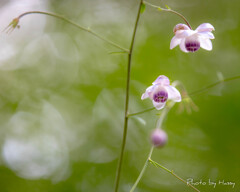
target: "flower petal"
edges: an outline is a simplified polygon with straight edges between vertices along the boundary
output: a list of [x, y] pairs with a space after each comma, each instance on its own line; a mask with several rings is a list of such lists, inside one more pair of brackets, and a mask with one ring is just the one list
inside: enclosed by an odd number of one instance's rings
[[184, 52], [189, 52], [186, 50], [185, 43], [185, 38], [183, 39], [182, 40], [180, 44], [180, 49]]
[[205, 32], [203, 31], [208, 32], [212, 32], [210, 31], [215, 30], [213, 26], [209, 23], [204, 23], [200, 25], [199, 25], [196, 30], [196, 31], [201, 32]]
[[165, 87], [168, 93], [168, 99], [170, 99], [176, 102], [180, 102], [181, 100], [181, 95], [179, 91], [174, 87], [169, 85], [170, 86], [167, 86]]
[[147, 88], [145, 92], [145, 93], [142, 94], [141, 99], [143, 100], [149, 97], [153, 89], [153, 86], [151, 86]]
[[213, 34], [210, 32], [198, 32], [199, 35], [204, 38], [214, 39], [215, 38]]
[[196, 31], [190, 30], [178, 30], [177, 32], [176, 30], [175, 36], [178, 38], [185, 38], [192, 35], [196, 34]]
[[164, 107], [166, 103], [166, 102], [163, 103], [159, 102], [161, 103], [155, 102], [154, 100], [152, 101], [154, 106], [157, 110], [163, 109], [161, 108], [165, 108]]
[[170, 49], [172, 49], [178, 45], [179, 45], [182, 39], [180, 38], [176, 38], [178, 37], [174, 36], [171, 41], [170, 45]]
[[143, 100], [149, 97], [148, 93], [146, 92], [142, 94], [141, 99], [142, 100]]
[[181, 24], [178, 24], [174, 27], [173, 32], [175, 33], [180, 30], [190, 30], [190, 28], [185, 24], [179, 23]]
[[154, 85], [158, 84], [165, 85], [169, 85], [170, 83], [170, 82], [168, 78], [169, 77], [163, 76], [165, 75], [160, 75], [152, 84]]
[[207, 50], [210, 51], [212, 50], [212, 43], [210, 39], [204, 38], [199, 38], [200, 42], [200, 45], [202, 48]]

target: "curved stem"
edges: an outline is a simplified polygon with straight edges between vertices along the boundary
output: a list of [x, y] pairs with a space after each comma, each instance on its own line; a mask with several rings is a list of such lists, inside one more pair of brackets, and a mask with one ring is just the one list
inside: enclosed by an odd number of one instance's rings
[[170, 173], [178, 179], [193, 189], [198, 192], [201, 192], [199, 190], [189, 183], [183, 179], [173, 172], [173, 169], [172, 171], [160, 164], [156, 162], [151, 159], [148, 159], [149, 162], [158, 167], [161, 168], [166, 171]]
[[151, 159], [152, 154], [154, 147], [152, 146], [151, 148], [147, 159], [138, 177], [130, 191], [131, 192], [133, 192], [138, 184], [144, 173], [149, 163], [149, 159]]
[[143, 0], [140, 0], [137, 16], [133, 32], [132, 39], [128, 55], [128, 59], [127, 74], [126, 91], [125, 106], [124, 123], [123, 138], [122, 142], [120, 155], [118, 165], [116, 174], [115, 187], [115, 192], [119, 191], [118, 190], [120, 177], [122, 165], [123, 160], [123, 156], [125, 148], [126, 140], [128, 125], [128, 115], [129, 97], [130, 78], [131, 73], [131, 69], [132, 55], [135, 39], [136, 34], [140, 16], [141, 8]]
[[196, 95], [201, 93], [209, 89], [211, 89], [211, 88], [216, 86], [224, 82], [232, 81], [233, 80], [240, 79], [240, 76], [237, 76], [228, 78], [222, 80], [209, 85], [204, 87], [203, 88], [193, 92], [189, 93], [190, 96]]
[[62, 20], [78, 28], [79, 29], [80, 29], [87, 32], [100, 39], [117, 48], [122, 50], [123, 51], [127, 53], [130, 51], [113, 42], [107, 39], [100, 35], [88, 28], [83, 27], [68, 19], [63, 16], [56, 14], [47, 12], [37, 11], [28, 11], [30, 12], [25, 12], [17, 17], [17, 19], [20, 19], [25, 16], [31, 14], [41, 14], [51, 16]]
[[184, 16], [176, 11], [175, 11], [171, 9], [165, 9], [159, 6], [154, 5], [148, 2], [144, 1], [145, 4], [150, 6], [154, 8], [156, 8], [161, 11], [164, 11], [173, 13], [177, 15], [183, 19], [190, 29], [192, 29], [191, 25], [190, 24]]

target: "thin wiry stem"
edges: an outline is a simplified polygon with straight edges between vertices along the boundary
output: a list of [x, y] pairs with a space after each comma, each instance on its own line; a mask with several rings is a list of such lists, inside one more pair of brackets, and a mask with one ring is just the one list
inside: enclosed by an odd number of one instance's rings
[[155, 109], [155, 107], [153, 107], [139, 112], [128, 114], [128, 117], [135, 116], [146, 112], [151, 111]]
[[133, 192], [137, 186], [145, 171], [149, 163], [149, 159], [151, 158], [154, 147], [152, 146], [151, 148], [147, 159], [138, 177], [130, 191], [131, 192]]
[[[130, 191], [131, 192], [133, 192], [137, 186], [145, 171], [150, 161], [149, 161], [151, 158], [153, 152], [154, 146], [152, 146], [147, 159], [138, 177]], [[167, 114], [173, 106], [174, 106], [175, 102], [172, 102], [168, 104], [163, 110], [163, 111], [160, 116], [158, 121], [157, 122], [156, 128], [158, 129], [162, 127], [162, 125], [163, 121]]]
[[163, 122], [164, 118], [165, 118], [172, 107], [174, 106], [175, 102], [170, 102], [170, 104], [169, 102], [163, 110], [160, 116], [160, 117], [157, 122], [156, 128], [157, 128], [161, 129]]
[[236, 77], [232, 77], [224, 79], [220, 81], [218, 81], [214, 83], [204, 87], [203, 88], [193, 92], [189, 93], [189, 96], [192, 96], [200, 94], [208, 90], [209, 89], [210, 89], [224, 82], [232, 81], [233, 80], [240, 79], [240, 76], [234, 76]]
[[[194, 96], [202, 93], [209, 90], [210, 89], [222, 83], [227, 82], [238, 79], [240, 79], [240, 76], [236, 76], [228, 78], [227, 78], [220, 81], [218, 81], [202, 88], [193, 92], [191, 92], [187, 95], [191, 96]], [[152, 108], [151, 108], [141, 111], [127, 115], [130, 117], [145, 113], [155, 109], [153, 106]]]
[[131, 69], [132, 55], [135, 39], [138, 25], [140, 16], [141, 8], [143, 0], [140, 0], [139, 5], [137, 16], [133, 32], [132, 39], [128, 55], [128, 60], [127, 73], [126, 92], [125, 105], [124, 124], [123, 137], [122, 142], [120, 155], [118, 165], [116, 174], [115, 187], [115, 192], [119, 191], [118, 190], [120, 178], [122, 165], [123, 161], [123, 156], [125, 148], [126, 140], [128, 125], [128, 113], [129, 99], [129, 95], [130, 81]]
[[160, 164], [156, 162], [149, 158], [148, 161], [151, 161], [149, 162], [153, 164], [153, 165], [163, 169], [164, 170], [170, 173], [178, 179], [184, 183], [188, 186], [195, 190], [195, 191], [200, 192], [199, 190], [189, 183], [183, 179], [173, 172], [173, 169], [172, 171]]
[[175, 11], [171, 9], [165, 9], [159, 6], [154, 5], [148, 2], [144, 1], [145, 4], [157, 9], [160, 11], [164, 11], [173, 13], [177, 15], [183, 19], [190, 29], [192, 29], [191, 25], [190, 24], [184, 16], [176, 11]]
[[[87, 32], [100, 39], [117, 48], [125, 52], [125, 53], [129, 53], [129, 50], [124, 48], [117, 44], [111, 41], [100, 35], [88, 28], [83, 27], [76, 23], [68, 19], [63, 16], [53, 13], [46, 12], [40, 11], [28, 11], [30, 12], [25, 12], [17, 17], [15, 20], [18, 19], [18, 21], [23, 17], [27, 15], [34, 14], [41, 14], [51, 16], [62, 20], [82, 30]], [[13, 30], [16, 26], [19, 26], [15, 22], [13, 26], [11, 22], [10, 25], [9, 24], [8, 28]]]

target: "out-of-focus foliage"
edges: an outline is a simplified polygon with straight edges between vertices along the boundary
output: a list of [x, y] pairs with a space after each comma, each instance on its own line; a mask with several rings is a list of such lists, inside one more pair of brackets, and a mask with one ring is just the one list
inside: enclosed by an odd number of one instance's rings
[[[108, 54], [118, 50], [85, 32], [77, 29], [62, 21], [42, 15], [28, 15], [20, 21], [20, 29], [16, 29], [9, 35], [1, 33], [0, 40], [0, 190], [4, 192], [65, 191], [104, 192], [113, 190], [116, 167], [122, 139], [127, 58], [127, 54]], [[240, 75], [240, 37], [240, 22], [239, 1], [228, 2], [221, 0], [203, 1], [199, 0], [167, 1], [152, 0], [151, 3], [164, 6], [166, 4], [184, 14], [194, 28], [204, 22], [210, 22], [215, 28], [213, 46], [213, 51], [209, 52], [204, 50], [188, 54], [181, 52], [179, 48], [169, 49], [170, 41], [174, 34], [172, 30], [175, 25], [183, 21], [175, 15], [158, 11], [147, 6], [140, 19], [133, 56], [130, 101], [130, 112], [136, 112], [152, 107], [151, 101], [141, 101], [140, 97], [150, 83], [159, 75], [164, 74], [172, 80], [180, 80], [190, 93], [218, 80], [218, 74], [228, 77]], [[168, 143], [163, 149], [154, 151], [153, 159], [172, 170], [185, 179], [192, 178], [196, 180], [229, 181], [237, 183], [234, 189], [229, 186], [217, 185], [215, 189], [208, 185], [195, 186], [204, 191], [239, 191], [240, 132], [239, 125], [240, 92], [239, 79], [220, 85], [192, 98], [200, 110], [189, 115], [185, 112], [177, 114], [179, 103], [171, 110], [164, 123], [164, 128], [168, 134]], [[31, 0], [0, 1], [0, 26], [2, 31], [16, 16], [25, 11], [38, 10], [58, 13], [82, 25], [90, 28], [124, 47], [129, 48], [139, 0], [124, 1], [110, 0], [73, 1], [53, 0], [49, 1]], [[130, 119], [123, 169], [120, 185], [120, 191], [129, 191], [136, 179], [147, 157], [150, 148], [149, 135], [155, 127], [158, 111], [154, 110]], [[136, 191], [162, 191], [167, 192], [192, 190], [168, 173], [153, 166], [149, 166]]]

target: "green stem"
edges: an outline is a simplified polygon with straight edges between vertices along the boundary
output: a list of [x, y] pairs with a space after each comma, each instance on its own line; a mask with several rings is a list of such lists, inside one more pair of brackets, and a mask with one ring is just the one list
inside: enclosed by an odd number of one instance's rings
[[162, 165], [160, 165], [160, 164], [156, 162], [151, 159], [148, 159], [150, 163], [151, 163], [156, 166], [161, 168], [166, 171], [170, 173], [178, 179], [193, 189], [198, 192], [201, 192], [199, 190], [192, 185], [190, 184], [186, 181], [173, 172], [173, 169], [172, 171]]
[[54, 17], [62, 20], [78, 28], [79, 29], [80, 29], [87, 32], [100, 39], [117, 48], [118, 48], [127, 53], [129, 53], [129, 50], [128, 50], [113, 42], [107, 39], [100, 35], [88, 28], [83, 27], [68, 19], [60, 15], [55, 14], [53, 13], [38, 11], [28, 11], [30, 12], [26, 12], [20, 15], [19, 15], [18, 19], [19, 19], [27, 15], [32, 14], [42, 14]]
[[118, 190], [120, 178], [121, 171], [123, 160], [123, 156], [125, 148], [126, 140], [128, 125], [128, 113], [129, 99], [129, 95], [130, 81], [131, 69], [132, 55], [135, 39], [136, 34], [140, 16], [141, 8], [143, 0], [140, 0], [137, 16], [136, 20], [132, 37], [132, 39], [128, 55], [128, 60], [127, 73], [126, 92], [125, 105], [124, 124], [123, 137], [122, 142], [120, 155], [118, 165], [116, 174], [115, 187], [115, 192], [119, 191]]
[[151, 158], [154, 147], [152, 146], [151, 148], [147, 159], [138, 177], [130, 191], [131, 192], [133, 192], [138, 184], [144, 173], [149, 163], [149, 159]]
[[148, 2], [144, 1], [145, 4], [150, 6], [154, 8], [156, 8], [161, 11], [164, 11], [173, 13], [179, 16], [183, 19], [190, 29], [192, 29], [191, 25], [190, 24], [184, 16], [176, 11], [175, 11], [171, 9], [165, 9], [159, 6], [154, 5]]
[[[131, 190], [129, 191], [131, 192], [135, 191], [134, 190], [138, 184], [144, 173], [149, 163], [149, 161], [151, 158], [154, 147], [155, 146], [152, 146], [147, 159], [139, 175], [139, 176], [133, 186]], [[163, 121], [167, 114], [173, 106], [174, 106], [175, 102], [169, 102], [171, 103], [167, 103], [169, 104], [164, 108], [158, 121], [157, 124], [156, 128], [161, 128]]]
[[135, 116], [146, 112], [151, 111], [155, 109], [155, 107], [153, 107], [142, 111], [130, 114], [128, 114], [128, 117]]
[[173, 106], [174, 106], [175, 102], [169, 102], [163, 110], [160, 117], [157, 122], [156, 128], [162, 129], [161, 128], [163, 121], [167, 114]]
[[209, 89], [211, 89], [211, 88], [216, 86], [224, 82], [232, 81], [233, 80], [240, 79], [240, 76], [237, 76], [228, 78], [222, 80], [209, 85], [204, 87], [203, 88], [193, 92], [189, 93], [190, 96], [196, 95], [201, 93]]

